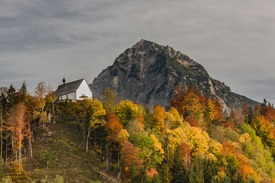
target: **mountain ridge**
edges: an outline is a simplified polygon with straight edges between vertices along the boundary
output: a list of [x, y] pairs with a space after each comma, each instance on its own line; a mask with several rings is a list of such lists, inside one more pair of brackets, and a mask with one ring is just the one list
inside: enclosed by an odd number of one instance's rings
[[210, 76], [203, 66], [192, 59], [188, 56], [176, 50], [169, 46], [163, 46], [153, 42], [142, 39], [131, 47], [127, 49], [116, 58], [114, 63], [99, 74], [90, 85], [94, 96], [102, 101], [102, 93], [105, 88], [109, 87], [117, 93], [117, 100], [128, 99], [147, 106], [151, 108], [154, 105], [159, 104], [165, 107], [169, 107], [175, 86], [179, 84], [186, 90], [191, 85], [195, 86], [199, 92], [208, 97], [220, 99], [219, 100], [223, 106], [225, 112], [229, 112], [231, 107], [239, 107], [244, 103], [248, 103], [252, 105], [258, 104], [258, 102], [241, 95], [235, 93], [231, 91], [230, 87], [226, 86], [223, 82], [213, 79]]

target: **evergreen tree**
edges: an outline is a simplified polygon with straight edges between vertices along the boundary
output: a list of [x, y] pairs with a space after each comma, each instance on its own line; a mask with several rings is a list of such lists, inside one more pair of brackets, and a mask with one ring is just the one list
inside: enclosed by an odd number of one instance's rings
[[213, 177], [217, 174], [218, 168], [217, 163], [210, 159], [205, 159], [204, 162], [204, 171], [203, 169], [204, 175], [204, 182], [207, 183], [212, 183]]
[[193, 163], [192, 167], [191, 167], [189, 179], [190, 183], [204, 183], [203, 168], [203, 160], [201, 158], [197, 157], [195, 157]]
[[17, 101], [17, 94], [16, 90], [13, 85], [10, 85], [10, 86], [7, 91], [7, 107], [8, 109], [14, 107], [16, 105]]
[[143, 170], [142, 168], [140, 174], [138, 178], [135, 178], [136, 183], [150, 183], [151, 181], [149, 177], [148, 177], [146, 172], [146, 168], [144, 166]]
[[3, 92], [0, 97], [0, 105], [2, 110], [2, 114], [5, 114], [7, 110], [7, 104], [8, 106], [7, 98], [4, 94]]
[[161, 167], [159, 172], [160, 174], [161, 183], [162, 182], [166, 182], [164, 183], [170, 182], [169, 167], [167, 163], [163, 163]]
[[172, 182], [175, 183], [185, 183], [189, 182], [189, 178], [187, 168], [184, 163], [181, 157], [181, 155], [180, 148], [178, 147], [175, 152], [174, 157], [174, 163], [172, 169]]
[[26, 102], [27, 95], [27, 91], [26, 84], [24, 81], [18, 93], [18, 102]]

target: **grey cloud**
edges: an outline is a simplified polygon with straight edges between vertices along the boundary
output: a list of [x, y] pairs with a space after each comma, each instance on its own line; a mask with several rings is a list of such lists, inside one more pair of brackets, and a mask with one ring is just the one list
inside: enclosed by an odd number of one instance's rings
[[232, 90], [258, 100], [267, 97], [275, 101], [271, 78], [275, 78], [274, 69], [275, 52], [273, 50], [275, 46], [275, 15], [273, 9], [275, 2], [268, 0], [260, 1], [252, 0], [234, 1], [220, 0], [199, 0], [187, 1], [177, 0], [173, 1], [157, 0], [148, 1], [106, 0], [29, 0], [25, 1], [17, 0], [1, 0], [0, 5], [0, 86], [8, 83], [21, 83], [24, 78], [32, 90], [38, 82], [42, 80], [56, 87], [64, 76], [71, 80], [86, 77], [91, 83], [93, 78], [114, 61], [119, 54], [142, 38], [151, 40], [164, 45], [169, 45], [186, 54], [204, 66], [212, 77], [223, 81], [230, 86]]

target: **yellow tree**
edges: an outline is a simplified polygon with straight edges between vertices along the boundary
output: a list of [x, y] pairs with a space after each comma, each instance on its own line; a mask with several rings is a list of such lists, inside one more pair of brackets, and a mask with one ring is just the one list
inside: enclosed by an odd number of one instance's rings
[[155, 129], [158, 134], [162, 134], [164, 133], [166, 128], [165, 124], [166, 114], [165, 108], [159, 105], [157, 105], [153, 108], [152, 121], [150, 123], [152, 124], [152, 128]]
[[84, 128], [86, 132], [85, 145], [85, 149], [87, 153], [89, 150], [89, 143], [91, 127], [93, 128], [97, 126], [98, 125], [102, 125], [102, 124], [104, 121], [104, 116], [106, 113], [105, 109], [104, 109], [102, 104], [99, 100], [95, 99], [86, 99], [80, 102], [82, 103], [80, 104], [83, 110], [84, 124]]
[[208, 98], [206, 102], [206, 116], [207, 120], [211, 123], [218, 124], [224, 119], [224, 117], [221, 104], [220, 103], [217, 99], [212, 99]]
[[265, 116], [259, 115], [253, 120], [253, 124], [252, 125], [254, 129], [255, 129], [257, 133], [270, 148], [272, 152], [273, 156], [274, 159], [275, 157], [275, 125], [268, 120]]
[[28, 142], [28, 151], [29, 157], [31, 157], [33, 156], [32, 151], [32, 141], [34, 141], [34, 136], [33, 136], [35, 129], [36, 125], [35, 124], [38, 119], [40, 119], [41, 114], [41, 110], [40, 101], [38, 97], [34, 96], [28, 94], [25, 101], [26, 111], [25, 117], [27, 122], [27, 130], [29, 135], [27, 136]]
[[118, 115], [120, 119], [123, 126], [127, 125], [127, 123], [131, 120], [135, 119], [138, 115], [139, 110], [138, 105], [129, 100], [121, 100], [117, 106], [116, 106], [114, 111], [116, 115]]
[[167, 113], [166, 120], [166, 127], [170, 129], [174, 129], [178, 127], [183, 124], [183, 120], [181, 116], [177, 110], [176, 108], [172, 107], [171, 107]]
[[205, 132], [199, 128], [190, 126], [190, 125], [185, 123], [181, 126], [172, 130], [167, 129], [167, 135], [169, 143], [167, 145], [168, 150], [170, 150], [166, 152], [169, 152], [168, 158], [172, 160], [172, 158], [174, 155], [176, 148], [182, 143], [187, 144], [190, 149], [192, 156], [197, 156], [195, 155], [202, 156], [209, 155], [211, 152], [211, 157], [213, 153], [213, 157], [215, 154], [214, 150], [212, 149], [216, 149], [217, 144], [213, 141], [211, 141], [211, 139], [206, 132]]

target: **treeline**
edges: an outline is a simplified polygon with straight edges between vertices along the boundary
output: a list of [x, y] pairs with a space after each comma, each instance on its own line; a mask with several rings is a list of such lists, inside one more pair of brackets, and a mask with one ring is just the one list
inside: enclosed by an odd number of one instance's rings
[[176, 87], [170, 109], [157, 105], [152, 110], [128, 100], [116, 101], [116, 94], [107, 87], [103, 94], [104, 98], [102, 102], [96, 99], [77, 101], [54, 102], [55, 98], [54, 93], [47, 90], [44, 82], [38, 84], [35, 94], [31, 95], [27, 93], [25, 83], [18, 92], [11, 86], [8, 90], [6, 95], [2, 94], [1, 99], [1, 108], [3, 119], [1, 123], [1, 156], [4, 162], [13, 164], [14, 170], [18, 172], [23, 171], [22, 157], [32, 157], [32, 143], [40, 129], [44, 128], [46, 122], [54, 121], [79, 130], [83, 137], [83, 150], [87, 152], [94, 151], [98, 153], [98, 157], [105, 165], [107, 172], [116, 176], [118, 181], [125, 182], [188, 182], [195, 183], [204, 182], [208, 183], [225, 182], [275, 182], [275, 129], [274, 125], [275, 117], [275, 108], [265, 100], [260, 106], [252, 107], [246, 104], [240, 109], [231, 109], [230, 116], [224, 116], [222, 104], [216, 99], [211, 99], [203, 96], [191, 87], [186, 91], [182, 91], [180, 87]]
[[34, 142], [40, 127], [43, 128], [48, 120], [49, 114], [54, 112], [52, 107], [54, 100], [54, 96], [53, 92], [48, 90], [45, 83], [42, 82], [37, 85], [34, 96], [27, 92], [26, 84], [24, 82], [20, 89], [16, 90], [12, 84], [7, 90], [3, 90], [0, 97], [0, 127], [1, 131], [0, 138], [0, 174], [1, 178], [6, 173], [12, 173], [16, 175], [22, 174], [24, 172], [23, 163], [23, 158], [33, 158], [32, 145], [33, 141]]
[[201, 182], [275, 182], [275, 166], [274, 162], [275, 152], [275, 134], [274, 129], [275, 109], [265, 101], [261, 106], [252, 107], [246, 104], [240, 109], [231, 109], [230, 116], [224, 116], [223, 108], [218, 100], [207, 98], [199, 94], [194, 88], [190, 87], [188, 91], [184, 92], [179, 87], [175, 89], [175, 93], [169, 109], [157, 105], [151, 111], [144, 107], [128, 100], [116, 101], [116, 94], [107, 88], [103, 93], [104, 97], [102, 103], [96, 99], [77, 102], [65, 102], [57, 104], [55, 110], [58, 121], [63, 121], [69, 125], [79, 129], [83, 134], [83, 146], [87, 153], [91, 149], [96, 151], [106, 166], [106, 171], [116, 173], [117, 179], [123, 182], [192, 182], [196, 183]]

